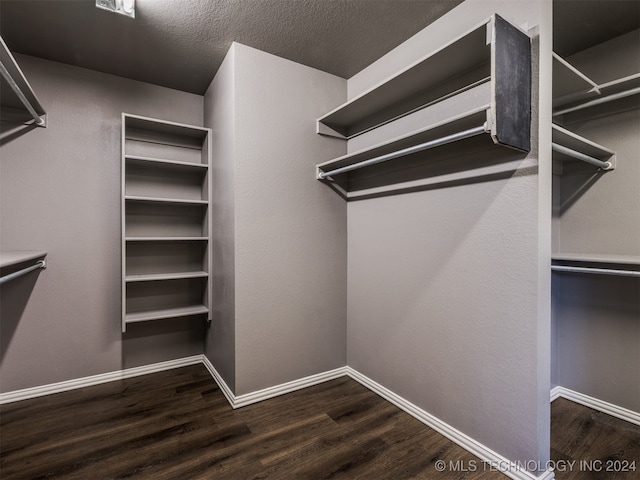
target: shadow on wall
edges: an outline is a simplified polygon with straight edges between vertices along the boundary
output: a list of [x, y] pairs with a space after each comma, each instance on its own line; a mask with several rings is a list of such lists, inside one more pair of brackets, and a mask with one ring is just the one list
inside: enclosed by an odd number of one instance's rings
[[466, 140], [470, 144], [469, 153], [460, 154], [460, 149], [453, 145], [448, 145], [434, 150], [423, 152], [380, 164], [362, 171], [353, 171], [348, 179], [347, 189], [357, 194], [348, 200], [360, 200], [392, 195], [439, 189], [510, 178], [517, 171], [521, 174], [537, 174], [537, 167], [527, 167], [521, 163], [529, 154], [494, 145], [488, 136], [484, 135]]
[[564, 173], [561, 178], [560, 201], [556, 208], [557, 208], [556, 216], [561, 216], [566, 212], [607, 172], [601, 171], [594, 172], [591, 166], [582, 163], [571, 168], [571, 170], [565, 167]]
[[202, 354], [204, 350], [204, 344], [205, 330], [207, 322], [202, 316], [194, 316], [127, 324], [127, 330], [122, 335], [122, 349], [121, 368], [126, 369], [159, 362]]
[[[0, 285], [0, 363], [2, 362], [10, 344], [14, 334], [23, 315], [36, 283], [41, 270], [38, 270], [29, 274], [10, 281], [4, 284]], [[20, 264], [10, 269], [3, 269], [3, 275], [25, 268], [26, 264]]]
[[11, 122], [4, 121], [0, 121], [0, 147], [16, 139], [29, 132], [38, 128], [35, 124], [18, 124]]

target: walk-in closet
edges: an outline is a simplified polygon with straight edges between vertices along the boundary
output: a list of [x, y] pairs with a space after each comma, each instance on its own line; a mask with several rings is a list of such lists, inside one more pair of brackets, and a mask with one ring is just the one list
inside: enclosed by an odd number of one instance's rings
[[523, 480], [636, 479], [640, 472], [640, 0], [214, 0], [210, 1], [140, 0], [0, 0], [0, 478], [273, 479], [507, 479]]

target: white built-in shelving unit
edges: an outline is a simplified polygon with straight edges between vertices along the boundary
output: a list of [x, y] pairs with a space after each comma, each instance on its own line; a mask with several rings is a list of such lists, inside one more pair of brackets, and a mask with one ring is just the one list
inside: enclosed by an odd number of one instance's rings
[[131, 323], [165, 319], [199, 316], [210, 319], [211, 295], [210, 281], [211, 267], [209, 248], [211, 236], [211, 226], [209, 218], [209, 193], [211, 134], [209, 129], [127, 114], [123, 114], [122, 139], [122, 330]]

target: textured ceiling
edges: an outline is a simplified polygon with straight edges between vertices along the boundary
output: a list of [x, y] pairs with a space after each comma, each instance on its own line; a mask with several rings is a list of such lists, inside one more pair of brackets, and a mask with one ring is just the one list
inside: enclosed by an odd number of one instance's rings
[[463, 0], [136, 0], [136, 19], [96, 9], [94, 0], [0, 0], [0, 32], [11, 51], [39, 57], [203, 95], [233, 40], [345, 78], [350, 77], [457, 5]]

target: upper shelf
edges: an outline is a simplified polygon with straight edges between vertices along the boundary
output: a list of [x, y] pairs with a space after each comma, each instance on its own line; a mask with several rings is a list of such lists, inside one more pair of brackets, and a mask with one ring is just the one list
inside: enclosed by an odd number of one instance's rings
[[491, 74], [491, 50], [490, 46], [492, 18], [436, 51], [426, 56], [384, 81], [325, 115], [317, 121], [318, 133], [346, 138], [351, 137], [396, 117], [443, 98], [459, 90], [482, 81], [489, 81]]
[[2, 38], [0, 36], [0, 82], [2, 117], [4, 121], [9, 121], [15, 123], [33, 124], [37, 126], [46, 127], [46, 113], [35, 94], [32, 88]]
[[[129, 114], [123, 114], [123, 118], [127, 139], [176, 146], [201, 150], [206, 140], [210, 130], [204, 127], [199, 127], [173, 122], [160, 120]], [[142, 157], [137, 155], [132, 155], [127, 152], [127, 157]]]

